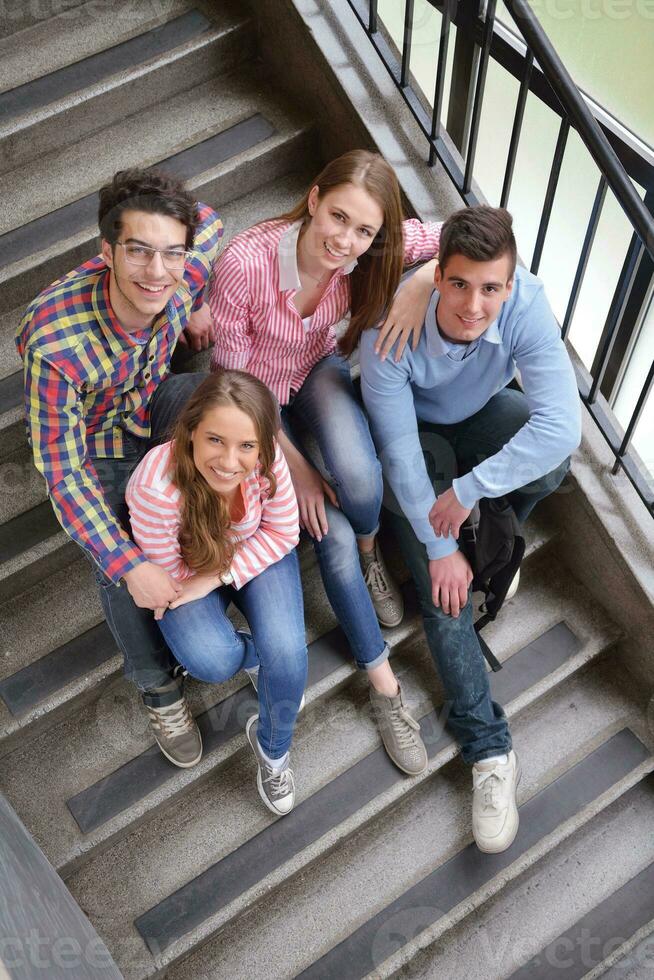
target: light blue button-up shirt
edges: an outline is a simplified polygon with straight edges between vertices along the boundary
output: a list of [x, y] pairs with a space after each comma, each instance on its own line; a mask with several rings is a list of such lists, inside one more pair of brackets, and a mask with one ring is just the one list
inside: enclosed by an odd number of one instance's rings
[[436, 499], [426, 467], [418, 431], [418, 419], [436, 423], [456, 423], [472, 416], [513, 379], [518, 369], [530, 412], [528, 421], [501, 450], [474, 467], [471, 472], [453, 481], [453, 489], [462, 506], [470, 509], [482, 497], [500, 497], [552, 471], [579, 445], [581, 430], [580, 404], [574, 372], [540, 280], [523, 268], [516, 268], [513, 288], [497, 319], [474, 343], [454, 345], [442, 338], [436, 323], [437, 291], [432, 294], [421, 339], [415, 352], [407, 346], [400, 361], [395, 363], [392, 355], [383, 362], [374, 351], [376, 330], [363, 332], [360, 354], [362, 394], [386, 480], [420, 541], [424, 542], [430, 559], [442, 558], [458, 549], [455, 539], [436, 537], [427, 516]]

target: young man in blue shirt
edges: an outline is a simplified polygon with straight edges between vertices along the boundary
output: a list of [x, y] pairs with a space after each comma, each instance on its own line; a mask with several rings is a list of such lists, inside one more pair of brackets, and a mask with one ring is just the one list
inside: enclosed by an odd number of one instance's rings
[[[473, 834], [481, 851], [500, 852], [510, 846], [519, 828], [515, 792], [520, 773], [504, 711], [491, 698], [485, 664], [474, 629], [470, 596], [472, 569], [456, 543], [461, 526], [480, 497], [507, 496], [519, 520], [524, 521], [537, 502], [559, 486], [569, 466], [569, 455], [580, 441], [580, 408], [574, 372], [540, 281], [524, 269], [516, 267], [516, 245], [509, 212], [481, 205], [456, 212], [443, 224], [435, 286], [417, 349], [406, 349], [399, 360], [382, 360], [374, 353], [375, 331], [364, 332], [361, 344], [362, 393], [387, 483], [395, 496], [394, 524], [419, 594], [427, 640], [444, 685], [449, 708], [448, 725], [460, 745], [464, 761], [473, 764]], [[518, 370], [523, 391], [509, 386]], [[433, 464], [433, 475], [429, 475], [424, 452]]]

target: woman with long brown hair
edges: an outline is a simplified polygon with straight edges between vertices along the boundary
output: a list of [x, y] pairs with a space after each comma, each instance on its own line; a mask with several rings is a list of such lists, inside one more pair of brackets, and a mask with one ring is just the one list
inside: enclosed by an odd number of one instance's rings
[[[257, 784], [263, 802], [276, 814], [288, 814], [294, 802], [294, 777], [289, 765], [289, 747], [306, 680], [307, 658], [301, 585], [295, 548], [299, 535], [297, 502], [284, 456], [276, 439], [280, 419], [275, 399], [263, 383], [245, 372], [226, 370], [205, 378], [183, 409], [171, 441], [151, 449], [133, 473], [126, 491], [132, 534], [148, 559], [163, 566], [181, 585], [181, 595], [165, 609], [155, 611], [163, 637], [178, 662], [195, 678], [216, 684], [245, 668], [258, 692], [259, 713], [248, 720], [246, 732], [258, 763]], [[225, 612], [231, 602], [246, 616], [252, 635], [236, 630]]]
[[[377, 343], [383, 355], [401, 332], [398, 357], [413, 328], [419, 334], [433, 286], [431, 269], [420, 270], [394, 299], [404, 265], [433, 258], [437, 251], [440, 226], [403, 221], [399, 187], [393, 170], [380, 155], [357, 149], [327, 164], [294, 210], [234, 237], [215, 265], [209, 300], [216, 332], [212, 365], [248, 369], [268, 385], [279, 400], [283, 427], [278, 438], [287, 458], [299, 505], [301, 525], [313, 538], [327, 595], [348, 639], [358, 666], [369, 674], [371, 699], [388, 753], [400, 768], [411, 774], [422, 771], [428, 762], [418, 726], [406, 710], [379, 625], [396, 626], [403, 617], [402, 598], [384, 563], [376, 540], [383, 492], [381, 471], [364, 412], [353, 388], [346, 356], [355, 350], [361, 331], [387, 317]], [[350, 309], [351, 318], [337, 351], [336, 327]]]

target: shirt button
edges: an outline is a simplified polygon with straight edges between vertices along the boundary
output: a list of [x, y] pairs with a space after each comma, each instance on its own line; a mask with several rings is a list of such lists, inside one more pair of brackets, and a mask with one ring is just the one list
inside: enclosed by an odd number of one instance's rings
[[147, 380], [149, 380], [151, 376], [149, 371], [144, 373], [144, 378]]
[[156, 355], [152, 354], [148, 357], [148, 361], [151, 362], [153, 362], [155, 358], [155, 356]]

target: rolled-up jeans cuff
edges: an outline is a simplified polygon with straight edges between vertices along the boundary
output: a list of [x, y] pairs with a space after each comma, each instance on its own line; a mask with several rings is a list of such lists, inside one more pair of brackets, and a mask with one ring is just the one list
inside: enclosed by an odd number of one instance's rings
[[379, 656], [372, 661], [362, 662], [357, 661], [357, 667], [362, 670], [369, 671], [378, 667], [388, 660], [390, 653], [390, 649], [388, 644], [384, 644], [384, 647]]
[[367, 533], [360, 533], [356, 532], [356, 538], [358, 542], [358, 540], [367, 539], [371, 537], [375, 537], [378, 534], [380, 526], [378, 522], [373, 530]]

